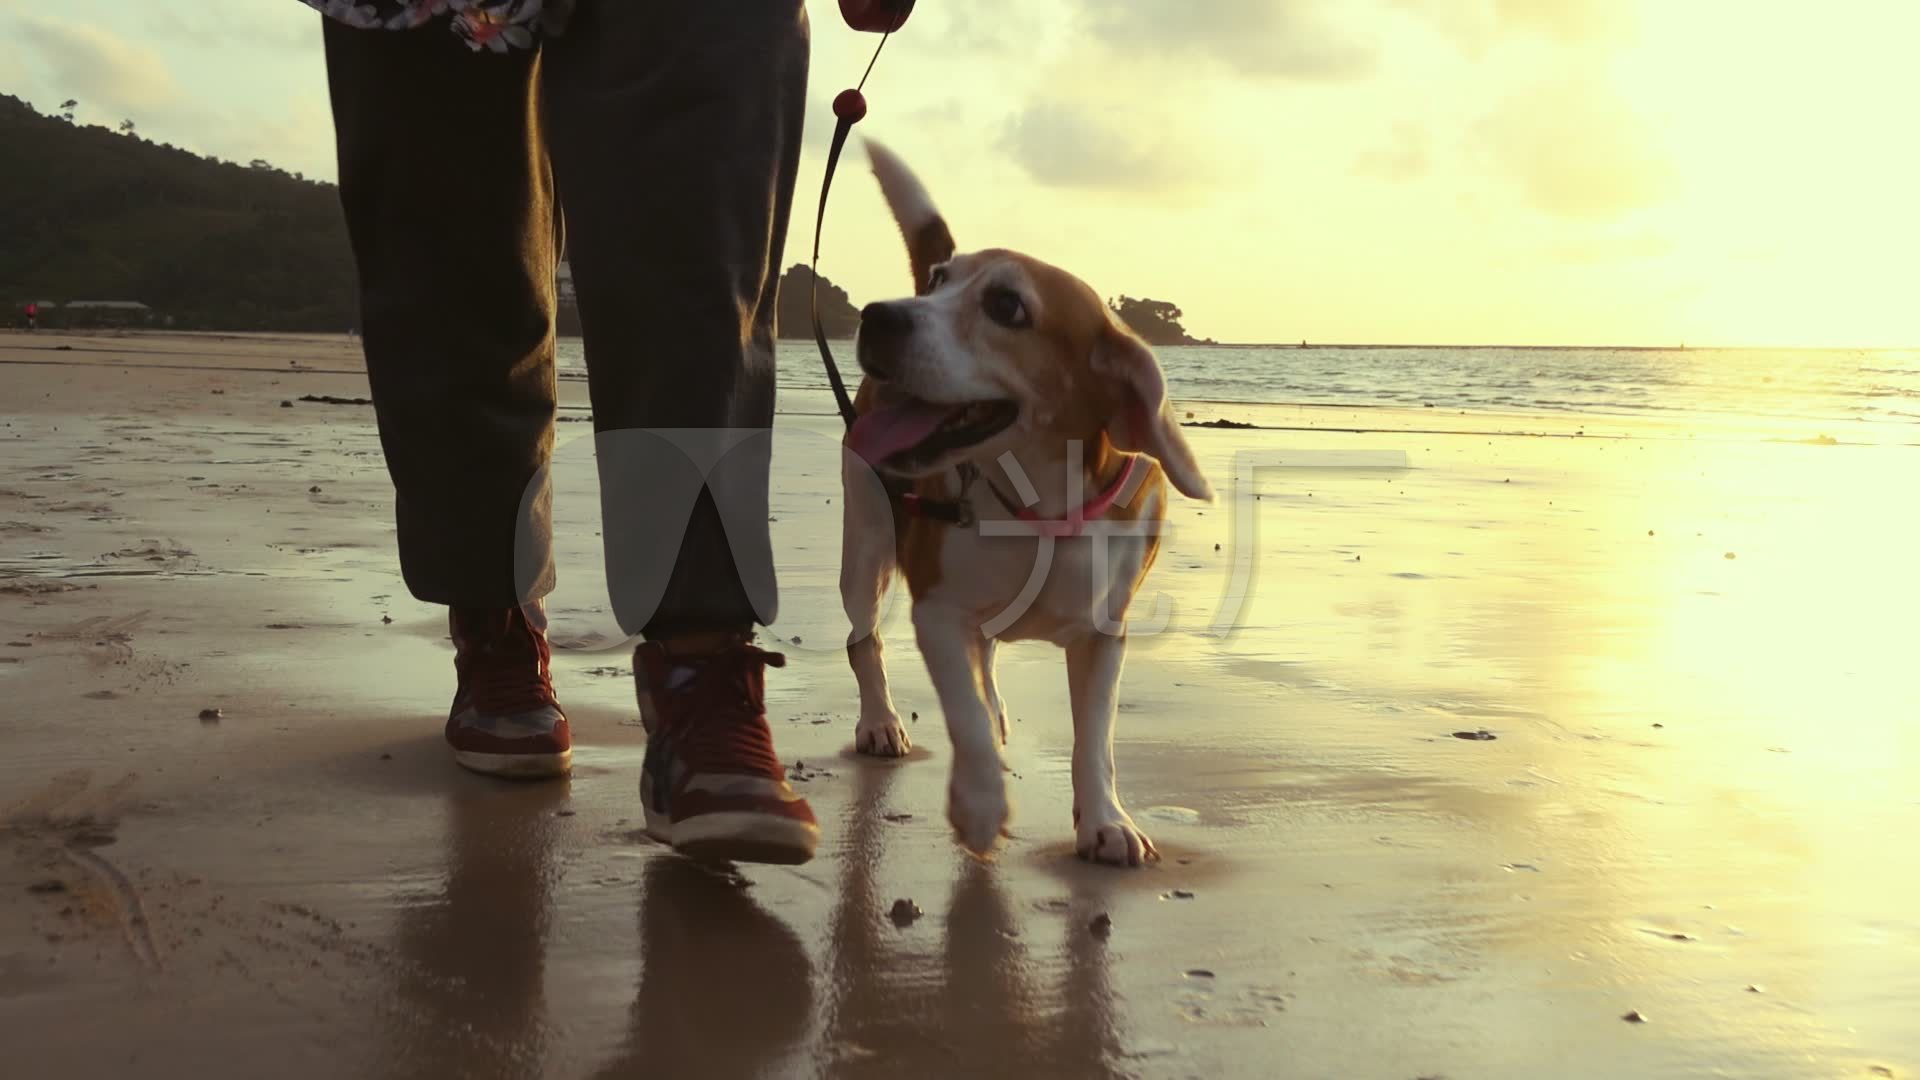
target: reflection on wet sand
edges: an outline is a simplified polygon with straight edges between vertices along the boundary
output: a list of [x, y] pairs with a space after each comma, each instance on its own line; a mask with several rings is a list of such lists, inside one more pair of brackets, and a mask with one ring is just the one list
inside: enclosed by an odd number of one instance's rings
[[555, 810], [569, 798], [567, 784], [497, 785], [462, 779], [447, 797], [448, 830], [446, 878], [440, 893], [402, 908], [396, 929], [398, 964], [391, 1008], [385, 1010], [387, 1075], [396, 1078], [461, 1076], [511, 1078], [540, 1076], [550, 1033], [544, 997], [545, 953], [550, 917]]
[[[448, 864], [441, 892], [402, 911], [397, 936], [401, 962], [387, 1019], [387, 1075], [397, 1078], [434, 1077], [532, 1078], [547, 1075], [559, 1042], [545, 993], [555, 871], [556, 810], [570, 799], [567, 784], [470, 784], [465, 779], [448, 799]], [[748, 1076], [781, 1059], [804, 1034], [812, 1008], [812, 978], [807, 955], [790, 928], [761, 909], [737, 874], [663, 854], [645, 861], [637, 897], [641, 973], [625, 1036], [611, 1060], [594, 1072], [602, 1076]]]
[[625, 1039], [614, 1058], [593, 1073], [601, 1077], [755, 1076], [786, 1057], [806, 1031], [812, 1011], [811, 966], [800, 942], [786, 925], [762, 909], [748, 893], [747, 883], [724, 868], [708, 868], [665, 853], [646, 862], [638, 906], [643, 967]]
[[[930, 768], [926, 763], [895, 765], [862, 763], [852, 770], [853, 797], [841, 826], [847, 838], [830, 926], [830, 969], [824, 1046], [816, 1058], [831, 1063], [834, 1076], [898, 1076], [906, 1069], [934, 1075], [1028, 1075], [1101, 1077], [1115, 1075], [1117, 1042], [1103, 942], [1071, 917], [1066, 922], [1056, 983], [1054, 963], [1043, 958], [1003, 886], [997, 865], [961, 857], [945, 912], [930, 908], [910, 927], [897, 927], [888, 916], [892, 898], [877, 891], [875, 883], [887, 854], [886, 798], [897, 768]], [[1088, 885], [1075, 887], [1072, 910], [1097, 907]], [[937, 952], [926, 930], [940, 926]]]

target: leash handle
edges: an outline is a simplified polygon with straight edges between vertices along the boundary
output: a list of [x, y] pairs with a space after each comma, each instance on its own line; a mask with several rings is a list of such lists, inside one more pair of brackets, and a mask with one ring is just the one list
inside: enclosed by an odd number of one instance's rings
[[839, 6], [844, 19], [850, 27], [858, 31], [890, 33], [901, 28], [909, 17], [915, 5], [915, 0], [839, 0]]

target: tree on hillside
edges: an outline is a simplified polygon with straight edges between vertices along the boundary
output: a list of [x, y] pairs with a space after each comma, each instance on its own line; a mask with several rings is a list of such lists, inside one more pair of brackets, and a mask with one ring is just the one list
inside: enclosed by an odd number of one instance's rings
[[1178, 306], [1170, 302], [1145, 298], [1122, 297], [1109, 301], [1109, 306], [1122, 321], [1151, 345], [1175, 345], [1198, 344], [1188, 333], [1182, 324], [1184, 314]]
[[131, 135], [135, 133], [136, 127], [135, 122], [130, 119], [124, 119], [118, 127], [119, 132], [123, 134]]
[[69, 98], [58, 107], [61, 111], [61, 118], [71, 124], [75, 118], [75, 113], [79, 104], [77, 100]]

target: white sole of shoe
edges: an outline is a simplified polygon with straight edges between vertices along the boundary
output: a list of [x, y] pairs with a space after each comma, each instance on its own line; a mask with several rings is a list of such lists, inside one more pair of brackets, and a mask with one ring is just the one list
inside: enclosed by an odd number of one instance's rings
[[567, 775], [571, 770], [572, 755], [570, 749], [556, 754], [497, 754], [472, 751], [454, 750], [453, 755], [456, 763], [473, 772], [494, 777], [516, 779], [543, 779]]
[[820, 831], [816, 825], [777, 816], [747, 812], [708, 813], [675, 824], [658, 814], [647, 812], [645, 830], [649, 837], [674, 849], [679, 854], [698, 861], [796, 865], [810, 861], [817, 849]]

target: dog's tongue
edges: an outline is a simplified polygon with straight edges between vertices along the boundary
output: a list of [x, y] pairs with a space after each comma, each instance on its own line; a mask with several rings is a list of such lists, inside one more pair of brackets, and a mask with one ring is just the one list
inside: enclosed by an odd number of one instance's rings
[[934, 432], [948, 415], [953, 406], [941, 406], [911, 401], [880, 406], [860, 417], [850, 431], [849, 446], [870, 464], [879, 465], [887, 457], [918, 444]]

